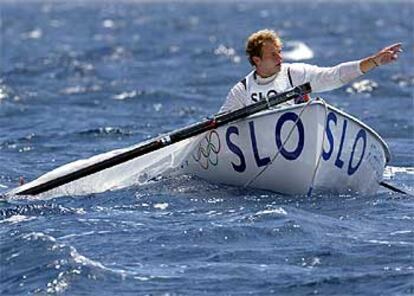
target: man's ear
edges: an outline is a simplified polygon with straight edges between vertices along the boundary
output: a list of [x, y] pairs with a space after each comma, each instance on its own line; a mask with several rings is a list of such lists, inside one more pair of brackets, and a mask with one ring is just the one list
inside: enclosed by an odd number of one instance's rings
[[257, 56], [253, 56], [252, 59], [252, 60], [256, 66], [257, 66], [261, 59], [259, 59], [261, 58]]

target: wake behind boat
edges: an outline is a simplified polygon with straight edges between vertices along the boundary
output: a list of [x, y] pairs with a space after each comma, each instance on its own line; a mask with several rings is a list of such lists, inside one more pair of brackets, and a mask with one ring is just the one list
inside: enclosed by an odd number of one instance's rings
[[375, 131], [354, 117], [329, 105], [322, 100], [316, 100], [311, 102], [262, 112], [239, 121], [208, 132], [201, 137], [198, 143], [186, 160], [180, 173], [193, 174], [209, 181], [239, 186], [244, 186], [269, 190], [285, 194], [340, 193], [356, 192], [367, 194], [375, 193], [382, 178], [385, 166], [390, 161], [390, 154], [387, 145]]

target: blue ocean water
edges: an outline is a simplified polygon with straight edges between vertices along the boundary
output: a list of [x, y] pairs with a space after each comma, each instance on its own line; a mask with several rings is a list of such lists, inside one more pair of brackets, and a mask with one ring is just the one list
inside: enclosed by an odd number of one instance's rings
[[[401, 41], [405, 50], [398, 63], [382, 67], [363, 77], [355, 84], [327, 93], [324, 97], [330, 103], [356, 116], [379, 132], [390, 146], [393, 157], [387, 175], [390, 183], [412, 193], [414, 187], [413, 106], [414, 76], [413, 4], [408, 1], [331, 3], [206, 1], [184, 2], [72, 2], [0, 2], [0, 194], [18, 185], [19, 177], [30, 180], [62, 164], [106, 151], [131, 145], [165, 132], [196, 122], [218, 110], [230, 87], [250, 70], [243, 53], [244, 41], [251, 32], [266, 27], [279, 30], [289, 52], [289, 42], [298, 41], [311, 48], [314, 57], [303, 62], [326, 65], [362, 58], [389, 44]], [[373, 295], [414, 295], [414, 198], [382, 189], [375, 195], [282, 196], [273, 193], [213, 184], [186, 175], [121, 190], [77, 197], [65, 197], [48, 200], [16, 200], [0, 202], [0, 295], [48, 294], [87, 295]]]

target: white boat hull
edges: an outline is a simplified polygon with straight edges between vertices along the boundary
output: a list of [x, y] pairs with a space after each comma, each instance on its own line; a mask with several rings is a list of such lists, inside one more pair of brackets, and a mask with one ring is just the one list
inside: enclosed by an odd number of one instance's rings
[[208, 132], [196, 138], [192, 151], [183, 163], [179, 172], [195, 175], [212, 182], [263, 189], [286, 194], [296, 194], [357, 192], [367, 194], [376, 192], [386, 164], [389, 160], [389, 151], [387, 146], [377, 133], [355, 118], [321, 101], [314, 101], [307, 105], [296, 105], [285, 108], [266, 111]]

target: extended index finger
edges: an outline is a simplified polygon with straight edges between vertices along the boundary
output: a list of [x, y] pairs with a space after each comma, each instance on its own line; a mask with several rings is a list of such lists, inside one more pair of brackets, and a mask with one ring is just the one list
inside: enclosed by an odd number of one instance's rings
[[387, 47], [387, 50], [390, 50], [394, 52], [397, 51], [401, 51], [401, 49], [402, 43], [397, 43], [393, 44]]

